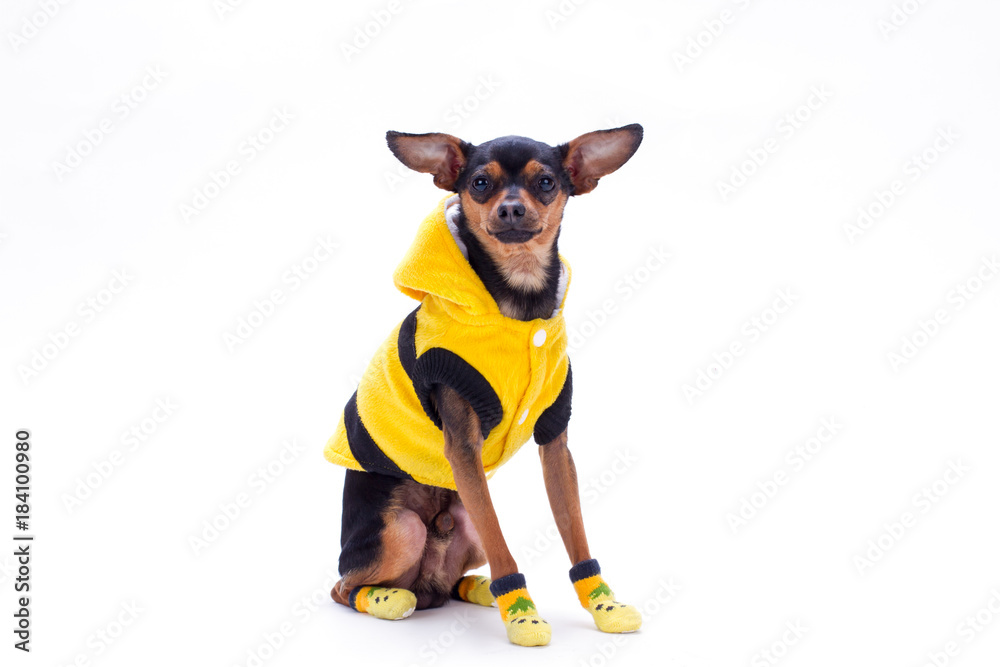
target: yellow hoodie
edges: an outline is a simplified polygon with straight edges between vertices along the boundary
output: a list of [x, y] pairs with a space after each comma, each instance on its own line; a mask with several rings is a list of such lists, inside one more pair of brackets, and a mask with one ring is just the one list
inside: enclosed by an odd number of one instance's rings
[[416, 240], [393, 275], [396, 287], [422, 304], [397, 326], [376, 353], [341, 416], [337, 429], [323, 451], [329, 461], [348, 468], [412, 479], [423, 484], [455, 489], [452, 471], [444, 455], [444, 443], [440, 420], [430, 401], [431, 391], [436, 384], [450, 385], [472, 405], [480, 419], [484, 440], [482, 459], [488, 477], [534, 435], [539, 445], [549, 443], [565, 429], [569, 419], [572, 388], [565, 321], [561, 313], [571, 272], [563, 258], [558, 306], [550, 318], [521, 321], [504, 316], [469, 263], [454, 221], [458, 209], [456, 196], [442, 201], [420, 226]]

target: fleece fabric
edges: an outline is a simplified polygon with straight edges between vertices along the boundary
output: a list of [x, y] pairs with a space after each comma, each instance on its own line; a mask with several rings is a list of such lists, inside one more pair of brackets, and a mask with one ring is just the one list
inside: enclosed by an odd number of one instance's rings
[[435, 384], [447, 384], [468, 400], [480, 418], [484, 440], [482, 459], [488, 477], [534, 435], [539, 444], [547, 444], [565, 428], [570, 413], [571, 383], [566, 327], [562, 313], [571, 269], [562, 258], [559, 305], [550, 318], [521, 321], [504, 316], [469, 263], [455, 224], [457, 196], [442, 201], [420, 226], [414, 243], [393, 276], [398, 289], [421, 304], [394, 329], [371, 361], [324, 451], [327, 460], [350, 469], [381, 473], [455, 490], [454, 478], [444, 454], [442, 427], [430, 397]]

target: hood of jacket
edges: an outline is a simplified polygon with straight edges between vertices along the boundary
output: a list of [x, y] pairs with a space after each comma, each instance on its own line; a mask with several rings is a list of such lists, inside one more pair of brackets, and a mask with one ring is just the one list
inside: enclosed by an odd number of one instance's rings
[[[394, 283], [401, 292], [419, 301], [430, 295], [440, 300], [449, 312], [460, 319], [473, 318], [477, 319], [498, 317], [508, 319], [501, 312], [496, 302], [470, 264], [467, 258], [467, 250], [459, 235], [456, 219], [459, 212], [459, 199], [456, 194], [442, 200], [431, 214], [421, 223], [414, 241], [394, 273]], [[570, 276], [570, 269], [564, 258], [560, 255], [561, 269], [557, 299], [559, 305], [550, 317], [558, 316], [564, 304]]]

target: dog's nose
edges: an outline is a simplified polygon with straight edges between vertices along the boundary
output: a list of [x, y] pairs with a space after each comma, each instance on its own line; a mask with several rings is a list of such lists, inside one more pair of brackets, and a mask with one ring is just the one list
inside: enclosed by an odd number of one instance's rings
[[500, 204], [498, 211], [498, 215], [501, 221], [513, 225], [519, 223], [525, 215], [526, 211], [525, 207], [521, 201], [517, 200], [509, 200]]

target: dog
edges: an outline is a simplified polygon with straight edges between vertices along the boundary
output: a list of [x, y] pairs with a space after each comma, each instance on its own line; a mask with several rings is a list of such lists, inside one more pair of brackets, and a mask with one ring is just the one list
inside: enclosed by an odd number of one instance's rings
[[[569, 266], [556, 248], [567, 199], [592, 191], [600, 179], [624, 166], [641, 144], [643, 128], [635, 124], [587, 133], [556, 147], [521, 136], [506, 136], [475, 145], [445, 133], [411, 134], [390, 131], [386, 136], [389, 149], [408, 168], [431, 175], [436, 186], [451, 193], [419, 227], [417, 239], [394, 275], [396, 286], [421, 304], [395, 328], [370, 364], [324, 452], [327, 459], [347, 468], [344, 487], [339, 580], [331, 592], [334, 601], [379, 618], [396, 620], [455, 599], [499, 608], [510, 642], [532, 647], [549, 643], [552, 629], [538, 612], [502, 534], [487, 485], [488, 476], [532, 436], [538, 444], [547, 496], [571, 562], [570, 577], [580, 602], [603, 632], [633, 632], [642, 624], [638, 609], [618, 602], [589, 551], [581, 511], [576, 471], [566, 438], [573, 390], [563, 309], [570, 278]], [[491, 578], [464, 574], [488, 563]]]

